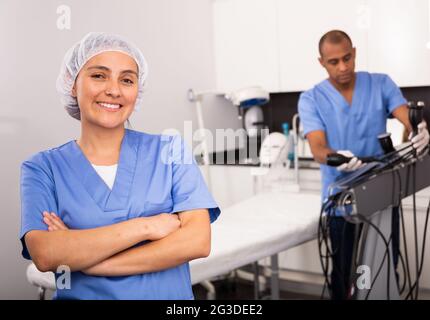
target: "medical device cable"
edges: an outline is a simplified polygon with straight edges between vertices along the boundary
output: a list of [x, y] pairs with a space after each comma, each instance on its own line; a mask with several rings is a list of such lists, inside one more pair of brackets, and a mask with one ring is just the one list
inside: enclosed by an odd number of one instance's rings
[[[408, 192], [410, 183], [409, 184], [411, 167], [408, 167], [406, 173], [406, 185], [405, 194], [409, 193]], [[410, 296], [412, 300], [412, 295], [413, 289], [415, 286], [415, 285], [416, 279], [415, 281], [412, 285], [412, 281], [409, 287], [409, 292], [405, 298], [405, 300], [409, 299]], [[405, 253], [407, 253], [407, 245], [405, 248]], [[404, 233], [404, 236], [406, 240], [406, 233]], [[406, 258], [408, 259], [408, 253]], [[410, 274], [409, 275], [410, 277]]]
[[352, 285], [356, 283], [356, 279], [358, 279], [354, 270], [357, 270], [357, 266], [359, 265], [359, 261], [358, 260], [359, 256], [358, 254], [360, 251], [360, 240], [362, 232], [363, 224], [364, 223], [359, 223], [361, 224], [356, 224], [356, 228], [354, 236], [353, 256], [352, 259], [354, 267], [352, 268], [351, 269], [350, 278], [350, 282]]
[[[399, 278], [399, 274], [395, 268], [395, 273], [397, 274], [396, 278], [397, 288], [400, 295], [402, 295], [406, 287], [407, 281], [409, 281], [409, 287], [411, 287], [411, 284], [409, 268], [409, 261], [407, 267], [402, 253], [400, 249], [400, 241], [401, 231], [399, 230], [398, 234], [399, 240], [398, 247], [394, 248], [394, 243], [392, 246], [393, 251], [393, 255], [396, 254], [401, 263], [403, 274], [403, 283], [404, 284], [400, 285]], [[396, 176], [399, 180], [398, 205], [397, 207], [398, 211], [399, 224], [401, 225], [403, 234], [405, 234], [404, 230], [405, 230], [403, 215], [402, 200], [402, 182], [399, 170], [392, 170], [393, 180], [393, 196], [392, 203], [395, 203], [395, 199], [396, 195], [395, 196], [396, 186]], [[403, 236], [403, 238], [406, 247], [406, 238]], [[396, 249], [396, 252], [393, 250]]]
[[[405, 257], [406, 271], [407, 279], [404, 280], [407, 281], [410, 291], [412, 288], [412, 283], [410, 271], [409, 257], [408, 254], [407, 243], [405, 225], [403, 208], [401, 206], [400, 208], [400, 215], [402, 223], [401, 222], [403, 239], [403, 244], [405, 252]], [[403, 294], [405, 289], [403, 287], [400, 293]]]
[[[428, 223], [430, 211], [430, 200], [427, 208], [425, 224], [424, 228], [423, 241], [421, 253], [421, 258], [420, 265], [418, 273], [417, 286], [418, 288], [418, 282], [422, 272], [424, 261], [425, 251], [425, 247], [427, 232]], [[417, 294], [417, 298], [418, 300], [418, 296]]]
[[[427, 208], [426, 218], [425, 222], [423, 239], [423, 243], [421, 253], [421, 259], [420, 266], [419, 270], [418, 277], [420, 277], [422, 272], [424, 259], [425, 253], [425, 246], [428, 227], [428, 224], [430, 212], [430, 201], [429, 199], [429, 204]], [[416, 280], [415, 283], [413, 285], [406, 298], [412, 297], [412, 294], [417, 282]]]
[[397, 170], [393, 171], [395, 172], [399, 180], [399, 214], [401, 221], [403, 243], [405, 252], [405, 262], [404, 260], [400, 250], [399, 251], [399, 255], [401, 258], [403, 263], [407, 262], [406, 263], [406, 269], [404, 268], [405, 273], [404, 274], [404, 278], [405, 282], [404, 285], [400, 291], [400, 294], [403, 294], [404, 290], [406, 286], [406, 281], [407, 279], [409, 285], [409, 289], [411, 289], [412, 282], [411, 279], [409, 263], [407, 244], [405, 225], [403, 208], [402, 199], [402, 182], [400, 174], [401, 173]]
[[[328, 232], [330, 223], [333, 216], [336, 216], [336, 210], [341, 209], [338, 207], [333, 208], [333, 204], [329, 209], [327, 215], [325, 215], [325, 226], [322, 222], [323, 215], [327, 206], [330, 205], [330, 202], [324, 202], [320, 215], [320, 221], [318, 231], [319, 251], [320, 257], [320, 261], [323, 271], [325, 280], [321, 297], [323, 299], [326, 287], [331, 288], [331, 286], [328, 273], [330, 260], [339, 249], [340, 251], [340, 246], [333, 251], [330, 249]], [[332, 263], [332, 268], [338, 271], [341, 278], [344, 279], [344, 272], [341, 270], [339, 270], [337, 264]], [[345, 194], [338, 203], [342, 203], [341, 207], [345, 207], [345, 203], [350, 195], [351, 194]], [[346, 224], [343, 225], [342, 232], [342, 238], [345, 234], [346, 230]], [[325, 244], [326, 252], [324, 256], [322, 249], [323, 244]], [[330, 289], [329, 293], [332, 298], [332, 293]], [[343, 216], [346, 215], [344, 211]], [[325, 264], [323, 259], [325, 259]], [[350, 277], [351, 280], [351, 274]]]
[[425, 224], [424, 229], [422, 249], [421, 255], [421, 259], [418, 277], [418, 279], [420, 278], [422, 271], [424, 262], [425, 250], [426, 238], [427, 234], [429, 217], [430, 211], [430, 201], [429, 199], [429, 204], [427, 208]]
[[[395, 157], [387, 162], [387, 165], [393, 167], [398, 164], [406, 161], [415, 157], [415, 149], [414, 149], [412, 144], [407, 145], [407, 146], [386, 155], [391, 157], [393, 155], [397, 154], [400, 156], [396, 157]], [[402, 155], [399, 155], [401, 151], [403, 151], [407, 149], [411, 149]]]
[[[400, 194], [399, 205], [400, 210], [400, 214], [402, 221], [402, 227], [404, 247], [405, 248], [406, 262], [407, 273], [409, 286], [409, 292], [405, 299], [407, 300], [409, 297], [413, 298], [413, 291], [416, 286], [417, 282], [419, 278], [419, 270], [417, 270], [416, 279], [412, 286], [411, 280], [407, 245], [406, 238], [405, 226], [403, 209], [402, 202], [402, 197]], [[417, 250], [418, 248], [417, 235], [416, 212], [415, 196], [416, 192], [415, 179], [416, 178], [415, 163], [413, 163], [412, 168], [413, 172], [412, 177], [414, 179], [412, 184], [413, 190], [412, 189], [413, 201], [414, 227], [415, 231], [414, 233], [415, 243], [415, 249], [416, 270], [419, 264], [418, 260], [419, 255]], [[406, 176], [406, 187], [405, 194], [409, 193], [408, 192], [411, 167], [408, 166]], [[407, 158], [405, 161], [412, 157], [412, 158], [416, 158], [416, 153], [414, 148], [412, 151], [407, 154]], [[399, 177], [399, 181], [401, 185], [401, 179], [400, 174], [397, 169], [396, 171]], [[403, 295], [403, 288], [399, 293]], [[415, 298], [417, 300], [417, 293]], [[402, 190], [401, 186], [399, 190]]]
[[400, 153], [400, 152], [405, 150], [409, 148], [413, 148], [413, 147], [412, 143], [411, 143], [397, 150], [390, 152], [386, 154], [385, 154], [379, 158], [379, 162], [380, 160], [381, 162], [386, 159], [392, 157], [392, 156]]
[[[330, 260], [339, 249], [340, 248], [336, 248], [333, 252], [330, 248], [329, 237], [329, 227], [333, 214], [330, 212], [334, 210], [330, 207], [327, 215], [324, 216], [325, 209], [325, 205], [323, 205], [320, 216], [320, 224], [318, 229], [319, 237], [318, 235], [320, 261], [323, 271], [325, 279], [323, 290], [321, 295], [321, 299], [323, 299], [326, 287], [329, 289], [330, 298], [332, 297], [331, 288], [331, 283], [328, 273], [330, 264]], [[343, 271], [339, 270], [337, 265], [333, 263], [332, 268], [335, 269], [343, 276]], [[323, 243], [324, 243], [326, 251], [324, 255], [322, 251], [322, 248]], [[323, 223], [323, 217], [326, 217], [324, 225]], [[344, 232], [345, 228], [342, 229], [342, 234], [346, 233]]]
[[[402, 267], [404, 274], [404, 280], [405, 278], [405, 270], [404, 266], [403, 259], [401, 256], [399, 247], [399, 243], [395, 244], [393, 239], [393, 241], [391, 246], [393, 258], [393, 264], [394, 274], [396, 282], [396, 286], [399, 293], [400, 292], [399, 279], [398, 280], [397, 266], [394, 261], [394, 257], [397, 256], [397, 261], [400, 259], [402, 262]], [[398, 195], [399, 199], [396, 199], [396, 177], [395, 172], [398, 172], [398, 170], [391, 170], [392, 177], [393, 181], [392, 186], [392, 197], [391, 202], [392, 204], [396, 204], [396, 200], [399, 200], [399, 204], [401, 200], [401, 180], [399, 180], [399, 193]], [[391, 219], [392, 221], [392, 228], [393, 226], [393, 222], [395, 211], [397, 211], [397, 215], [399, 215], [399, 208], [398, 205], [396, 210], [394, 206], [392, 209]], [[400, 240], [400, 232], [401, 231], [397, 232], [397, 218], [395, 222], [396, 224], [396, 233]], [[393, 232], [392, 230], [391, 234], [392, 236]]]
[[[328, 273], [330, 264], [330, 259], [342, 248], [337, 247], [334, 251], [330, 249], [329, 238], [329, 227], [331, 220], [335, 215], [335, 211], [333, 208], [329, 208], [327, 215], [324, 216], [324, 212], [326, 211], [326, 207], [330, 205], [330, 201], [323, 204], [320, 214], [319, 224], [318, 231], [318, 247], [320, 259], [320, 263], [322, 267], [325, 280], [322, 291], [320, 299], [323, 299], [326, 288], [330, 289], [329, 290], [330, 297], [332, 297], [331, 284]], [[337, 264], [332, 263], [332, 268], [338, 272], [342, 279], [344, 278], [344, 272], [338, 268]], [[346, 224], [344, 224], [342, 228], [342, 238], [346, 232]], [[324, 254], [322, 249], [324, 243], [326, 251]], [[325, 225], [323, 222], [323, 217], [325, 217]]]
[[[323, 259], [321, 250], [322, 238], [321, 231], [322, 233], [322, 218], [325, 207], [327, 203], [328, 202], [326, 202], [322, 204], [322, 206], [320, 212], [318, 224], [317, 237], [319, 254], [319, 258], [321, 266], [323, 270], [324, 275], [325, 274], [325, 270], [323, 261], [321, 260]], [[322, 292], [320, 300], [321, 298], [322, 300], [325, 291], [326, 285], [326, 280], [324, 283]]]
[[389, 301], [390, 299], [390, 290], [389, 292], [390, 286], [389, 284], [390, 280], [390, 271], [391, 263], [390, 265], [391, 259], [389, 253], [389, 246], [392, 239], [392, 233], [390, 236], [388, 242], [387, 240], [379, 228], [364, 216], [360, 214], [357, 214], [357, 217], [362, 220], [374, 229], [384, 242], [386, 248], [385, 253], [382, 260], [377, 272], [373, 280], [372, 281], [370, 290], [368, 291], [366, 295], [365, 300], [368, 300], [369, 296], [378, 277], [381, 271], [385, 261], [388, 255], [387, 266], [387, 296]]
[[[408, 294], [406, 298], [409, 298], [409, 296], [413, 299], [417, 300], [419, 291], [419, 282], [420, 272], [419, 268], [420, 264], [419, 259], [418, 234], [417, 226], [417, 222], [416, 199], [416, 163], [412, 163], [412, 189], [413, 211], [414, 234], [415, 254], [415, 269], [416, 273], [415, 277], [415, 281], [410, 292]], [[408, 171], [408, 179], [409, 177], [409, 169]], [[413, 293], [415, 290], [415, 298]], [[413, 155], [416, 156], [416, 151]]]
[[[328, 252], [328, 246], [326, 242], [326, 251], [325, 258], [322, 251], [322, 244], [326, 238], [326, 234], [323, 232], [325, 231], [323, 227], [323, 218], [326, 207], [327, 206], [329, 205], [329, 202], [325, 202], [322, 206], [320, 213], [319, 221], [318, 234], [318, 245], [321, 267], [322, 267], [325, 279], [320, 299], [323, 299], [326, 287], [330, 290], [330, 283], [328, 279], [328, 261], [329, 257]], [[327, 259], [325, 264], [323, 259]], [[329, 293], [331, 297], [331, 293], [329, 292]]]
[[416, 163], [412, 163], [412, 183], [413, 191], [412, 189], [413, 195], [413, 207], [414, 229], [414, 237], [415, 247], [416, 277], [416, 282], [415, 297], [416, 301], [418, 299], [419, 281], [419, 258], [418, 237], [417, 222], [416, 201]]
[[[418, 299], [419, 290], [419, 280], [421, 276], [423, 266], [425, 247], [426, 237], [428, 225], [428, 221], [430, 210], [430, 201], [427, 210], [425, 223], [424, 228], [424, 233], [422, 245], [421, 249], [421, 260], [419, 257], [418, 250], [418, 243], [417, 220], [416, 201], [415, 197], [416, 193], [416, 177], [415, 162], [412, 167], [414, 171], [412, 177], [414, 179], [412, 184], [413, 190], [412, 189], [413, 199], [414, 228], [415, 232], [414, 233], [416, 259], [416, 274], [415, 281], [408, 293], [405, 299]], [[409, 168], [408, 166], [407, 181], [409, 180]], [[414, 295], [414, 290], [415, 292], [415, 298]], [[406, 185], [409, 186], [409, 183]]]
[[[385, 259], [388, 253], [388, 262], [387, 266], [388, 270], [387, 285], [387, 296], [389, 300], [390, 298], [389, 291], [390, 283], [390, 279], [389, 274], [390, 266], [389, 245], [392, 239], [392, 234], [390, 234], [390, 237], [388, 243], [387, 241], [378, 227], [366, 219], [361, 219], [365, 222], [368, 222], [369, 225], [373, 227], [382, 238], [386, 246], [385, 254], [376, 274], [373, 282], [372, 283], [371, 288], [367, 295], [366, 299], [367, 299], [373, 286], [381, 271], [384, 264]], [[340, 207], [345, 208], [346, 202], [346, 201], [351, 199], [353, 197], [353, 193], [347, 192], [343, 194], [342, 195], [339, 202], [340, 203]], [[343, 208], [344, 212], [344, 217], [347, 217], [345, 210]], [[360, 214], [356, 216], [360, 219], [360, 218]], [[394, 189], [393, 187], [393, 191], [394, 193]]]
[[[418, 273], [415, 276], [415, 280], [413, 284], [405, 298], [405, 300], [408, 300], [409, 298], [413, 300], [414, 298], [414, 293], [413, 295], [416, 286]], [[409, 187], [410, 168], [411, 167], [408, 167], [406, 178], [406, 194], [407, 194]], [[413, 215], [414, 213], [415, 207], [413, 207]], [[415, 216], [414, 219], [415, 221]], [[415, 229], [415, 226], [414, 227]], [[416, 246], [416, 243], [415, 244]]]
[[400, 260], [403, 272], [403, 282], [401, 286], [399, 282], [398, 283], [398, 290], [400, 295], [402, 295], [406, 287], [407, 282], [406, 271], [406, 267], [405, 262], [403, 256], [399, 250], [399, 260]]

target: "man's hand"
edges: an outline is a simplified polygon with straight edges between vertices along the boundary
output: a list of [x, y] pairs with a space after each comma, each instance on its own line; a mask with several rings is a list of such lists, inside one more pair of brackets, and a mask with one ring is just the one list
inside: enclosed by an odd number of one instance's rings
[[362, 167], [363, 164], [361, 160], [358, 160], [358, 158], [354, 156], [354, 154], [348, 150], [342, 150], [336, 152], [340, 154], [347, 157], [352, 158], [348, 163], [345, 163], [337, 167], [337, 170], [343, 172], [351, 172], [357, 170]]
[[412, 143], [414, 148], [416, 149], [418, 154], [419, 154], [429, 145], [430, 137], [427, 127], [426, 121], [422, 121], [418, 126], [418, 133], [416, 136], [412, 137], [412, 132], [409, 136], [409, 139]]

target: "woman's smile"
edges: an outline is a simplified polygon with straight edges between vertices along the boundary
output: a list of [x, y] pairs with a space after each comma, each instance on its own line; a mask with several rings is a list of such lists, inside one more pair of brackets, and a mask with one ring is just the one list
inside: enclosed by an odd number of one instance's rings
[[122, 107], [122, 105], [120, 104], [115, 104], [103, 102], [96, 102], [96, 103], [100, 108], [109, 112], [115, 112], [119, 111]]

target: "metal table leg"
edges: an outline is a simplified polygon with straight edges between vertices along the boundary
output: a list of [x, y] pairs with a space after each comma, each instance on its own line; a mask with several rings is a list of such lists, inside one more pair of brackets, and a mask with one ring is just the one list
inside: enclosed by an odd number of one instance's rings
[[279, 300], [280, 298], [279, 274], [278, 254], [276, 254], [271, 256], [271, 299], [274, 300]]
[[257, 261], [253, 263], [254, 281], [254, 298], [255, 300], [259, 300], [260, 298], [259, 277], [259, 268], [258, 261]]

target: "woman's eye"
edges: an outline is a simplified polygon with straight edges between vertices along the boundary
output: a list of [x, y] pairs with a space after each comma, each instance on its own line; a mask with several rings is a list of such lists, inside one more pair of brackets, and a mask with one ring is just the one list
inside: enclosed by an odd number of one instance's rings
[[104, 75], [100, 74], [94, 74], [90, 76], [93, 78], [96, 79], [104, 79]]
[[134, 81], [130, 79], [123, 79], [123, 81], [127, 84], [134, 84]]

